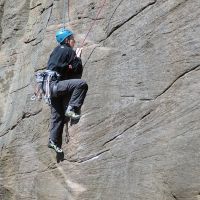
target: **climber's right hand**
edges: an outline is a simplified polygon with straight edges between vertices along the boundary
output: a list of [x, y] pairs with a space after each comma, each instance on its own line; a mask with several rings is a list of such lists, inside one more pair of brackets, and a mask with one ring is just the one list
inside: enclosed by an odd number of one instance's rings
[[83, 48], [81, 47], [82, 48], [77, 48], [76, 51], [77, 58], [78, 56], [80, 59], [82, 52]]

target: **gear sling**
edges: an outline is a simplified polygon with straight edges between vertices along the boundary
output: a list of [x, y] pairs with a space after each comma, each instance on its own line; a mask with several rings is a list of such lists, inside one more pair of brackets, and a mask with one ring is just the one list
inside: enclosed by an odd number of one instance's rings
[[41, 100], [43, 96], [44, 101], [49, 105], [51, 105], [51, 97], [55, 95], [56, 91], [56, 84], [53, 84], [52, 88], [51, 86], [51, 82], [54, 81], [58, 81], [60, 77], [60, 75], [55, 71], [47, 70], [43, 72], [37, 72], [35, 75], [35, 79], [36, 83], [34, 95], [32, 98], [32, 100], [36, 99]]

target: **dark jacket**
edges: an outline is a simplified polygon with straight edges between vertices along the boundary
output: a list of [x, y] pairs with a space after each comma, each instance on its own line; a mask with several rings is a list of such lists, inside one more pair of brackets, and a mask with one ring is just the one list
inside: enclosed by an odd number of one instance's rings
[[[61, 75], [61, 79], [64, 80], [68, 79], [81, 78], [83, 69], [82, 62], [80, 58], [76, 57], [76, 52], [70, 47], [66, 44], [61, 44], [63, 45], [58, 45], [53, 51], [50, 56], [48, 63], [47, 69], [50, 70], [52, 70], [57, 72]], [[73, 66], [72, 67], [72, 69], [69, 68], [69, 65]]]

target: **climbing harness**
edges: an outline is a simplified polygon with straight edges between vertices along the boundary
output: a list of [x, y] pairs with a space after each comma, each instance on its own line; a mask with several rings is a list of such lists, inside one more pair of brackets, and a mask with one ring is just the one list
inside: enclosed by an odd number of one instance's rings
[[[46, 104], [51, 105], [51, 98], [53, 94], [54, 94], [56, 89], [56, 85], [53, 85], [53, 91], [51, 91], [51, 81], [55, 81], [59, 79], [60, 75], [57, 72], [49, 70], [47, 70], [43, 72], [37, 72], [35, 75], [35, 81], [36, 83], [34, 95], [31, 98], [32, 101], [37, 100], [41, 100], [43, 96], [43, 98]], [[44, 89], [45, 87], [45, 91]]]

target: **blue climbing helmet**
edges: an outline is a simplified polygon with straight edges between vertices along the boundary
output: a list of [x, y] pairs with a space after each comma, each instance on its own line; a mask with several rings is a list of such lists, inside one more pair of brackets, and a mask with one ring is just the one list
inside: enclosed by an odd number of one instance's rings
[[69, 30], [63, 28], [61, 29], [60, 30], [56, 32], [56, 39], [58, 43], [62, 43], [66, 38], [74, 34], [73, 33], [73, 32]]

